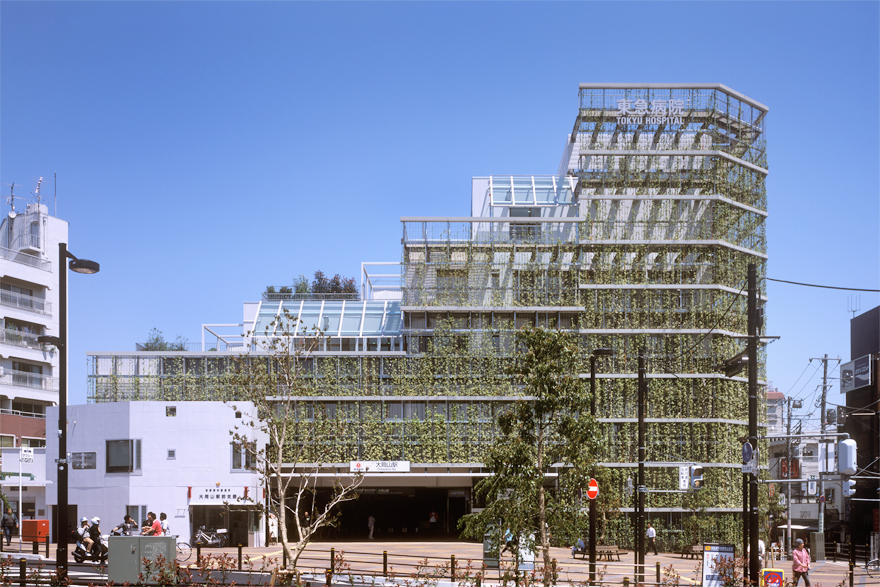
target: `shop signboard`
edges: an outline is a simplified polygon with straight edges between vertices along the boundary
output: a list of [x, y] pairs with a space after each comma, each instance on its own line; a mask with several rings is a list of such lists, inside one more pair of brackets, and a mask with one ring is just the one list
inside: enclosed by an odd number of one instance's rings
[[870, 385], [872, 378], [872, 373], [870, 355], [868, 355], [843, 364], [840, 369], [840, 393], [846, 393]]
[[250, 488], [242, 486], [229, 487], [216, 485], [209, 487], [193, 487], [189, 503], [191, 505], [245, 505], [253, 503], [250, 495]]

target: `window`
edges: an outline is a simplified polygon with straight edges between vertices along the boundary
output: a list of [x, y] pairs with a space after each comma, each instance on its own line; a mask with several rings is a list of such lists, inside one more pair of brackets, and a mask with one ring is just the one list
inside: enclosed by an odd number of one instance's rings
[[176, 406], [166, 406], [166, 417], [176, 417], [177, 413], [176, 410]]
[[132, 517], [132, 518], [138, 526], [144, 526], [146, 521], [148, 510], [146, 505], [127, 505], [126, 508], [126, 514]]
[[15, 446], [15, 437], [11, 435], [0, 435], [0, 447], [7, 448]]
[[22, 438], [21, 445], [26, 447], [39, 448], [45, 447], [46, 443], [45, 439], [35, 438]]
[[167, 452], [167, 458], [168, 460], [172, 460], [176, 459], [176, 450], [174, 449], [169, 449]]
[[106, 441], [106, 454], [107, 458], [106, 473], [132, 472], [141, 470], [141, 439], [133, 440], [110, 440]]
[[252, 457], [251, 452], [246, 444], [232, 442], [231, 444], [232, 458], [232, 470], [248, 470], [252, 469]]

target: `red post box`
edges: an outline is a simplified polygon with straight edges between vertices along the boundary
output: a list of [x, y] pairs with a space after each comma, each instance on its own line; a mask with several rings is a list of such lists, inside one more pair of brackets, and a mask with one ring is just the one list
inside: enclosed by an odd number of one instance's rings
[[21, 526], [22, 542], [44, 542], [49, 533], [49, 520], [22, 520]]

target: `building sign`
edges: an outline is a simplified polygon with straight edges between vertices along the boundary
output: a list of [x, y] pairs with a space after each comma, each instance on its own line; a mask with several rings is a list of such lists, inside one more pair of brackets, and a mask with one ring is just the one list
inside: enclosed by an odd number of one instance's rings
[[726, 574], [721, 572], [718, 563], [726, 559], [732, 564], [735, 557], [735, 547], [732, 545], [714, 544], [703, 544], [703, 551], [702, 578], [702, 587], [723, 587], [729, 578]]
[[32, 447], [20, 447], [20, 462], [25, 463], [33, 463], [34, 457], [34, 451]]
[[846, 393], [870, 385], [872, 378], [872, 363], [869, 355], [857, 359], [841, 366], [840, 389], [840, 393]]
[[71, 469], [75, 470], [96, 469], [96, 452], [75, 452], [71, 454]]
[[660, 99], [648, 101], [642, 99], [636, 100], [621, 99], [617, 101], [618, 110], [616, 114], [618, 124], [647, 124], [651, 125], [668, 124], [682, 124], [683, 109], [685, 105], [685, 100], [668, 100]]
[[350, 461], [350, 472], [357, 473], [410, 473], [410, 461]]
[[231, 487], [213, 486], [215, 487], [192, 487], [192, 496], [189, 501], [190, 505], [222, 505], [226, 504], [237, 505], [244, 505], [252, 503], [249, 494], [249, 488], [241, 486]]

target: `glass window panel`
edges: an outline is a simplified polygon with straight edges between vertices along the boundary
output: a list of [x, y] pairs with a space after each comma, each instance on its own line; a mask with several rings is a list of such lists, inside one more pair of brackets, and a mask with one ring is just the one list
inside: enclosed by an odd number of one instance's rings
[[384, 302], [365, 302], [366, 306], [366, 313], [364, 319], [363, 332], [364, 336], [371, 336], [381, 334], [384, 312]]
[[300, 317], [301, 321], [298, 328], [297, 333], [299, 335], [309, 335], [314, 333], [314, 328], [321, 326], [318, 323], [319, 316], [321, 311], [322, 304], [319, 300], [318, 302], [304, 302], [303, 305]]
[[514, 178], [514, 204], [523, 204], [532, 203], [534, 198], [532, 187], [532, 178], [530, 177], [524, 177]]
[[342, 319], [342, 335], [355, 335], [359, 334], [363, 307], [363, 303], [352, 303], [345, 306], [345, 313]]
[[401, 314], [399, 301], [393, 303], [389, 303], [387, 310], [387, 315], [385, 329], [385, 333], [391, 335], [400, 333], [401, 323]]
[[510, 177], [491, 177], [493, 202], [495, 205], [512, 203], [512, 192], [510, 186]]
[[280, 314], [279, 313], [275, 333], [287, 332], [293, 332], [295, 326], [294, 321], [299, 315], [303, 301], [287, 301], [282, 303]]
[[137, 357], [139, 375], [154, 375], [158, 374], [159, 357]]
[[324, 309], [321, 327], [327, 335], [334, 335], [338, 332], [342, 311], [342, 302], [326, 301], [324, 305]]
[[[552, 177], [535, 177], [534, 179], [536, 192], [536, 199], [538, 204], [556, 204], [556, 190], [554, 187]], [[559, 177], [556, 181], [560, 181]]]
[[271, 324], [278, 312], [281, 302], [277, 301], [272, 302], [262, 302], [254, 326], [254, 334], [261, 335], [265, 333], [267, 328], [272, 332]]

